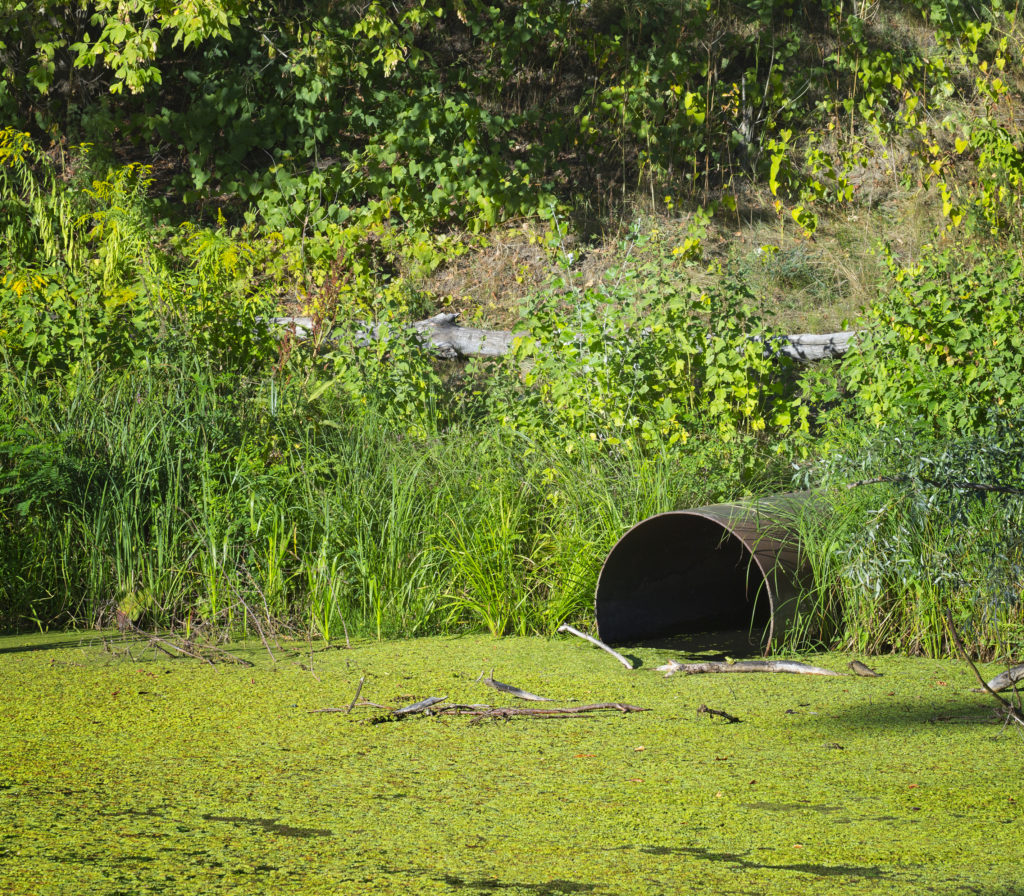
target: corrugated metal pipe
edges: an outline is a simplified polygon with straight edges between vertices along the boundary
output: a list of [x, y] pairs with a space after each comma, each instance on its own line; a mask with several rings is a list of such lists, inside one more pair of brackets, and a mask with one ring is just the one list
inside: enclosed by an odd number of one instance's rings
[[796, 612], [801, 592], [811, 581], [810, 569], [798, 543], [798, 519], [813, 503], [812, 492], [800, 492], [732, 504], [722, 504], [658, 514], [635, 525], [614, 545], [601, 570], [595, 596], [596, 620], [600, 639], [609, 643], [634, 643], [702, 632], [747, 629], [759, 636], [766, 653], [779, 641]]

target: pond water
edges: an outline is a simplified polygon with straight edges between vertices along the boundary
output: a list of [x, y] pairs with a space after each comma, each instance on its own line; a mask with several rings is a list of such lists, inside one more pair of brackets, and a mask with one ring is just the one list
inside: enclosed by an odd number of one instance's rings
[[[888, 657], [868, 660], [882, 678], [740, 674], [664, 678], [653, 667], [680, 654], [665, 647], [626, 650], [642, 666], [632, 672], [578, 639], [496, 639], [480, 636], [358, 643], [344, 650], [297, 642], [230, 647], [254, 666], [173, 658], [121, 635], [82, 634], [0, 637], [0, 894], [426, 894], [929, 893], [1024, 894], [1021, 840], [1024, 796], [1019, 783], [1024, 747], [1020, 729], [1003, 728], [963, 663]], [[349, 714], [312, 711], [348, 707], [362, 677], [361, 700], [397, 708], [434, 695], [453, 703], [537, 706], [623, 701], [651, 711], [501, 721], [417, 716], [380, 725], [388, 710], [359, 704]], [[526, 704], [479, 682], [491, 669], [496, 679], [553, 699], [555, 704]], [[844, 671], [850, 656], [818, 654], [808, 661]], [[741, 718], [737, 724], [695, 710], [702, 704]]]

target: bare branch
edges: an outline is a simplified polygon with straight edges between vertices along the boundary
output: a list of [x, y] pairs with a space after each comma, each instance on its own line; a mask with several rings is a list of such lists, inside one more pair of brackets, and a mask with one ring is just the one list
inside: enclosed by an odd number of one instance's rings
[[632, 664], [628, 659], [611, 648], [599, 640], [582, 632], [567, 624], [563, 624], [558, 628], [557, 632], [567, 632], [585, 640], [607, 652], [614, 657], [628, 669], [632, 671], [634, 668]]

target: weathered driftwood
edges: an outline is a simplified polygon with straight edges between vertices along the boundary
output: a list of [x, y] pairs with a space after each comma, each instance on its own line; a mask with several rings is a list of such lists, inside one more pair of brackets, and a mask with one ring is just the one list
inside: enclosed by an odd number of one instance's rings
[[[443, 358], [500, 357], [510, 352], [514, 340], [527, 334], [501, 330], [489, 330], [459, 326], [456, 322], [458, 315], [453, 313], [443, 313], [409, 324], [433, 351]], [[780, 336], [771, 341], [772, 348], [781, 355], [803, 362], [810, 362], [839, 358], [847, 352], [856, 330], [824, 334], [797, 334]], [[272, 317], [269, 322], [306, 339], [315, 332], [316, 323], [313, 317]], [[379, 339], [379, 326], [369, 326], [359, 332], [367, 342]]]
[[531, 701], [550, 702], [552, 698], [548, 698], [536, 695], [509, 684], [498, 681], [493, 678], [493, 668], [486, 679], [482, 673], [476, 680], [501, 692], [506, 693], [521, 699]]
[[991, 679], [987, 684], [988, 690], [995, 692], [1006, 690], [1016, 684], [1024, 682], [1024, 663], [1013, 667]]
[[[373, 719], [373, 723], [392, 722], [418, 714], [435, 716], [448, 715], [470, 716], [474, 721], [489, 718], [506, 720], [520, 716], [549, 718], [571, 717], [593, 712], [614, 711], [622, 713], [645, 712], [650, 710], [633, 705], [619, 702], [589, 704], [573, 707], [498, 707], [486, 704], [444, 704], [445, 697], [432, 697], [398, 710], [391, 710], [389, 714]], [[348, 709], [331, 707], [307, 711], [311, 714], [348, 713]], [[382, 705], [365, 701], [358, 705], [383, 709]]]
[[624, 665], [628, 670], [633, 670], [633, 665], [628, 659], [611, 648], [599, 640], [582, 632], [567, 624], [562, 624], [557, 631], [572, 634], [589, 642], [605, 651], [614, 657]]
[[667, 677], [677, 672], [685, 674], [730, 673], [750, 673], [755, 672], [807, 674], [829, 676], [839, 676], [845, 674], [795, 661], [769, 660], [759, 660], [728, 662], [716, 662], [712, 661], [692, 663], [681, 663], [671, 660], [664, 665], [657, 667], [657, 671], [664, 671]]
[[410, 705], [397, 709], [392, 710], [392, 716], [399, 717], [425, 712], [436, 704], [443, 702], [447, 698], [444, 696], [439, 697], [430, 697]]

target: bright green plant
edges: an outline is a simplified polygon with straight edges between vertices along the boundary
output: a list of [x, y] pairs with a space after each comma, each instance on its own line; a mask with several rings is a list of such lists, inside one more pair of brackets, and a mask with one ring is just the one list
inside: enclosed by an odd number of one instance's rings
[[726, 436], [740, 431], [755, 432], [766, 429], [797, 430], [806, 426], [806, 412], [787, 380], [788, 362], [773, 351], [770, 339], [751, 310], [753, 297], [743, 283], [725, 276], [703, 288], [667, 273], [664, 263], [649, 260], [610, 276], [602, 285], [579, 287], [571, 276], [538, 299], [528, 320], [529, 333], [517, 343], [510, 363], [513, 374], [524, 366], [524, 389], [518, 402], [510, 403], [505, 413], [506, 422], [525, 431], [552, 430], [566, 434], [568, 447], [580, 434], [610, 448], [623, 444], [685, 444], [697, 420], [714, 422]]
[[444, 414], [443, 384], [430, 353], [424, 348], [423, 339], [408, 322], [408, 315], [401, 310], [406, 301], [400, 288], [387, 290], [383, 309], [375, 325], [346, 323], [347, 330], [334, 330], [338, 338], [336, 346], [329, 352], [328, 359], [333, 366], [335, 380], [318, 390], [336, 389], [346, 396], [352, 410], [370, 410], [412, 433], [423, 434], [435, 431]]
[[0, 129], [0, 237], [3, 241], [0, 256], [15, 263], [29, 259], [42, 263], [64, 262], [74, 266], [80, 254], [82, 236], [80, 217], [83, 211], [82, 204], [59, 180], [55, 166], [29, 134], [10, 128]]
[[65, 372], [81, 365], [111, 364], [122, 365], [141, 357], [157, 337], [158, 320], [132, 290], [121, 289], [108, 296], [101, 295], [92, 281], [57, 267], [5, 272], [0, 279], [0, 357], [8, 371], [28, 374]]
[[889, 256], [890, 285], [868, 309], [870, 325], [858, 341], [858, 347], [842, 368], [848, 389], [861, 412], [876, 426], [893, 425], [905, 420], [924, 420], [938, 430], [955, 432], [983, 425], [994, 411], [998, 416], [1017, 414], [1024, 405], [1024, 292], [1020, 257], [1013, 251], [983, 253], [970, 247], [959, 246], [943, 250], [931, 249], [920, 263], [904, 267]]

